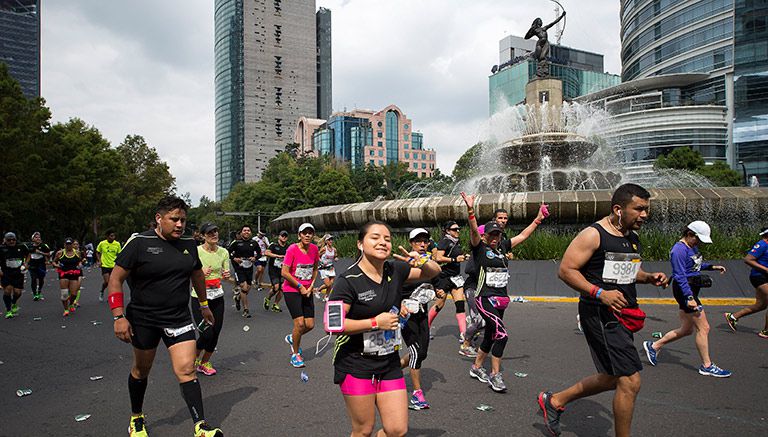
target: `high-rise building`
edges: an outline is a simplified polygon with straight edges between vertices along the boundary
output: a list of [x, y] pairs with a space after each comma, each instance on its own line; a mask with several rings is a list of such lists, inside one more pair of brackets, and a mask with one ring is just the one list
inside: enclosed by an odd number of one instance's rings
[[0, 0], [0, 63], [7, 64], [10, 75], [20, 83], [24, 95], [29, 98], [40, 97], [40, 17], [39, 0]]
[[[529, 54], [535, 50], [536, 41], [514, 36], [508, 36], [499, 41], [499, 65], [493, 66], [489, 82], [489, 110], [491, 115], [509, 106], [525, 102], [525, 86], [536, 75], [536, 61], [530, 58]], [[561, 79], [563, 83], [563, 98], [569, 101], [583, 95], [604, 89], [620, 83], [620, 76], [606, 73], [603, 68], [603, 55], [554, 44], [550, 47], [550, 73], [553, 78]]]
[[[309, 127], [316, 127], [312, 136], [312, 152], [317, 155], [328, 155], [339, 161], [349, 162], [354, 169], [367, 165], [380, 167], [390, 164], [405, 163], [409, 171], [423, 177], [431, 177], [435, 170], [436, 152], [432, 149], [424, 149], [423, 133], [414, 132], [412, 121], [396, 105], [390, 105], [379, 111], [356, 109], [352, 111], [335, 113], [326, 121], [321, 120], [303, 119], [296, 125], [295, 138], [307, 138], [306, 131]], [[303, 150], [308, 150], [305, 144]]]
[[317, 11], [316, 20], [317, 33], [316, 37], [317, 45], [317, 106], [316, 119], [326, 119], [330, 117], [332, 110], [332, 67], [331, 10], [322, 7]]
[[[318, 49], [317, 21], [322, 21], [324, 28], [320, 34], [324, 37], [330, 33], [330, 15], [324, 12], [321, 18], [316, 16], [315, 1], [249, 0], [216, 0], [214, 13], [215, 29], [215, 49], [216, 185], [216, 200], [224, 199], [235, 184], [242, 181], [251, 182], [259, 180], [270, 159], [292, 142], [291, 131], [301, 116], [318, 113], [318, 83], [322, 86], [324, 77], [318, 78], [318, 64], [330, 70], [330, 50]], [[323, 89], [323, 95], [330, 95], [330, 90]]]
[[621, 0], [622, 79], [626, 82], [614, 89], [599, 93], [597, 97], [621, 112], [616, 118], [617, 139], [630, 171], [649, 170], [657, 156], [682, 146], [689, 146], [701, 152], [707, 162], [724, 159], [736, 170], [744, 171], [745, 176], [757, 176], [762, 185], [768, 184], [768, 25], [768, 2], [751, 0]]

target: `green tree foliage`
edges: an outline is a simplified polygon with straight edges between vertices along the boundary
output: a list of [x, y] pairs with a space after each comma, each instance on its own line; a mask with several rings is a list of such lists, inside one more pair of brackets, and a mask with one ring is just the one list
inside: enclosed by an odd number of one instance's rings
[[453, 178], [456, 182], [468, 179], [476, 175], [480, 169], [478, 167], [479, 159], [482, 149], [482, 143], [477, 143], [468, 149], [457, 161], [452, 174]]
[[725, 162], [717, 161], [710, 165], [706, 165], [701, 153], [689, 147], [678, 147], [668, 154], [659, 156], [654, 163], [654, 168], [668, 168], [688, 170], [699, 174], [707, 178], [716, 186], [741, 186], [743, 182], [740, 173], [730, 168]]
[[364, 201], [373, 201], [385, 195], [386, 191], [384, 188], [384, 175], [381, 169], [372, 165], [365, 164], [364, 166], [350, 170], [350, 179], [353, 185], [357, 188], [358, 192]]

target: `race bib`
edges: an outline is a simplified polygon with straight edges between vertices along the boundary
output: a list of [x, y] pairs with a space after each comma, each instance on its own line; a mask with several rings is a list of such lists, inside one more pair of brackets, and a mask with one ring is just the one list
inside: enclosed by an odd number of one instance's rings
[[260, 263], [261, 262], [265, 262], [267, 261], [267, 257], [265, 256], [263, 256], [259, 258]]
[[195, 325], [191, 323], [187, 325], [179, 328], [164, 328], [165, 334], [169, 337], [177, 337], [193, 330]]
[[243, 268], [250, 268], [253, 264], [250, 260], [246, 259], [243, 259], [241, 262], [240, 267]]
[[489, 287], [498, 288], [506, 288], [508, 283], [508, 277], [509, 277], [507, 268], [486, 268], [486, 278], [485, 282]]
[[395, 331], [372, 331], [363, 333], [363, 345], [364, 347], [363, 354], [381, 356], [393, 353], [399, 350], [402, 342], [402, 338], [400, 328]]
[[6, 267], [11, 268], [18, 268], [22, 266], [23, 260], [19, 259], [7, 259], [5, 265], [6, 263]]
[[217, 288], [206, 288], [206, 296], [208, 300], [212, 300], [223, 296], [224, 292], [223, 288], [220, 286]]
[[44, 258], [44, 255], [37, 253], [34, 253], [30, 254], [31, 259], [39, 260], [40, 259]]
[[451, 282], [457, 287], [461, 287], [464, 285], [465, 281], [463, 277], [464, 276], [458, 275], [450, 278]]
[[636, 283], [636, 277], [642, 264], [640, 255], [636, 253], [622, 253], [606, 252], [604, 267], [602, 275], [603, 282], [607, 283], [623, 285]]
[[283, 264], [283, 260], [279, 258], [276, 258], [274, 261], [274, 267], [277, 268], [281, 268]]
[[320, 270], [321, 275], [324, 277], [335, 277], [335, 271], [334, 267], [331, 267], [327, 269]]
[[296, 268], [294, 276], [298, 279], [307, 281], [312, 279], [313, 265], [303, 264], [298, 264]]

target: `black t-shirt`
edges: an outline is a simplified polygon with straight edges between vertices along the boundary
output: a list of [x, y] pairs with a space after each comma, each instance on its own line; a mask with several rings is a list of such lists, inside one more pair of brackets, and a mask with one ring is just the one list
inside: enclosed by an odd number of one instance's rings
[[[229, 247], [230, 259], [237, 258], [241, 258], [243, 259], [252, 257], [259, 258], [261, 257], [261, 250], [257, 242], [250, 240], [234, 240]], [[242, 268], [242, 265], [232, 261], [233, 265], [237, 268]]]
[[[283, 246], [276, 242], [274, 242], [269, 245], [268, 249], [272, 254], [276, 255], [280, 255], [284, 256], [289, 246], [287, 243]], [[268, 257], [268, 268], [275, 270], [279, 270], [280, 268], [275, 267], [275, 261], [278, 258]], [[279, 260], [282, 261], [282, 259]]]
[[29, 252], [26, 246], [22, 244], [17, 244], [12, 246], [2, 245], [0, 247], [0, 267], [3, 273], [9, 275], [15, 275], [22, 274], [21, 267]]
[[465, 280], [464, 289], [477, 289], [478, 271], [476, 267], [475, 268], [474, 258], [470, 256], [470, 258], [465, 262], [464, 272], [467, 276]]
[[[444, 256], [448, 258], [454, 258], [460, 256], [462, 252], [460, 245], [457, 241], [456, 243], [445, 237], [438, 242], [437, 247], [437, 251], [444, 251]], [[442, 270], [440, 274], [441, 277], [451, 277], [460, 275], [461, 270], [459, 262], [449, 262], [441, 265]]]
[[126, 316], [132, 324], [161, 327], [177, 327], [189, 322], [191, 318], [188, 306], [190, 298], [190, 280], [192, 272], [203, 267], [198, 255], [197, 243], [191, 238], [183, 238], [176, 240], [165, 240], [159, 237], [154, 230], [148, 230], [129, 239], [122, 251], [117, 255], [116, 264], [130, 272], [127, 280], [131, 293], [131, 299], [126, 310]]
[[[410, 296], [410, 292], [404, 293], [403, 286], [409, 275], [411, 268], [406, 262], [396, 261], [385, 261], [382, 283], [376, 283], [361, 271], [356, 263], [337, 278], [329, 300], [340, 300], [351, 305], [346, 318], [356, 320], [366, 320], [388, 311], [393, 307], [401, 308], [402, 298]], [[363, 333], [351, 335], [339, 335], [336, 341], [336, 350], [333, 361], [336, 370], [361, 378], [370, 378], [374, 375], [380, 375], [399, 368], [399, 354], [395, 352], [382, 356], [363, 355]]]
[[30, 259], [29, 264], [30, 268], [39, 268], [45, 266], [46, 255], [42, 253], [50, 254], [51, 250], [49, 246], [44, 243], [42, 243], [38, 245], [33, 244], [29, 249], [30, 255]]
[[[478, 246], [471, 247], [474, 265], [477, 270], [477, 296], [508, 296], [507, 289], [508, 273], [507, 268], [508, 262], [504, 254], [497, 250], [493, 249], [481, 241]], [[501, 282], [505, 285], [500, 286]]]
[[[587, 281], [606, 290], [619, 290], [627, 300], [629, 308], [638, 307], [635, 280], [633, 277], [630, 283], [623, 283], [627, 273], [634, 271], [635, 276], [640, 266], [640, 259], [641, 247], [638, 235], [633, 231], [623, 237], [618, 237], [608, 233], [599, 223], [595, 223], [590, 226], [598, 230], [600, 237], [600, 245], [580, 271]], [[611, 266], [616, 267], [617, 279], [604, 277], [604, 273], [608, 272], [613, 277], [614, 269], [605, 269], [606, 261], [612, 262]], [[600, 304], [599, 300], [583, 296], [579, 299], [587, 303]]]

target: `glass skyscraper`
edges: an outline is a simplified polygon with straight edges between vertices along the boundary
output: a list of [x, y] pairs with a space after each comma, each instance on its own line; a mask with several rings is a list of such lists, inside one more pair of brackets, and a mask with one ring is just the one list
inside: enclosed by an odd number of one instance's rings
[[20, 83], [24, 95], [29, 98], [40, 97], [40, 17], [39, 0], [0, 0], [0, 63], [6, 64], [10, 75]]

